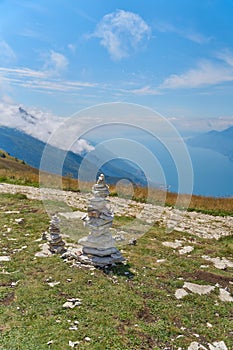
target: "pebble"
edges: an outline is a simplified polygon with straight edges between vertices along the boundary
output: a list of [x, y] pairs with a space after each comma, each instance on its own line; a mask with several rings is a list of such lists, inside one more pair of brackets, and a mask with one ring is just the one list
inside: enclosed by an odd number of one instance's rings
[[18, 224], [23, 224], [25, 220], [23, 219], [25, 218], [19, 218], [15, 219], [15, 222]]
[[80, 306], [82, 303], [80, 299], [74, 298], [70, 298], [72, 299], [68, 299], [66, 300], [68, 301], [63, 304], [63, 308], [70, 308], [72, 309], [76, 307], [76, 306]]
[[91, 338], [90, 337], [86, 337], [83, 339], [87, 342], [90, 342], [91, 340]]
[[51, 287], [53, 287], [60, 284], [60, 282], [50, 282], [47, 284]]
[[74, 341], [69, 341], [69, 346], [73, 348], [80, 344], [80, 342], [78, 341], [72, 342]]

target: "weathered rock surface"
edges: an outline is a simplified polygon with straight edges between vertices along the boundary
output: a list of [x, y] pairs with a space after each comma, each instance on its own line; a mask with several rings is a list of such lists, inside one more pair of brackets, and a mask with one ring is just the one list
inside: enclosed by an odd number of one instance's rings
[[216, 268], [224, 270], [228, 267], [233, 267], [233, 262], [232, 262], [227, 259], [223, 257], [224, 258], [215, 257], [217, 258], [212, 258], [208, 256], [204, 256], [206, 255], [202, 256], [202, 258], [213, 263]]
[[193, 342], [189, 345], [188, 350], [228, 350], [224, 342], [225, 341], [217, 341], [212, 344], [209, 343], [207, 348], [201, 344], [197, 342]]
[[219, 293], [219, 298], [221, 301], [228, 302], [233, 302], [233, 298], [228, 291], [222, 288], [220, 288], [219, 291], [220, 295]]

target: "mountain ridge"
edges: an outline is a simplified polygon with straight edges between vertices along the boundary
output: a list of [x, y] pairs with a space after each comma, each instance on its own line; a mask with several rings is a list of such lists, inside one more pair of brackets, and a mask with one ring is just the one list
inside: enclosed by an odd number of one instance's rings
[[[31, 166], [46, 172], [57, 174], [64, 176], [70, 176], [77, 178], [79, 169], [84, 157], [71, 151], [66, 151], [48, 144], [15, 128], [0, 127], [0, 148], [17, 158], [21, 159]], [[123, 160], [119, 160], [112, 158], [110, 162], [104, 163], [99, 159], [93, 156], [86, 160], [85, 158], [85, 167], [82, 176], [85, 180], [92, 180], [92, 174], [97, 174], [97, 172], [104, 172], [109, 183], [115, 183], [123, 178], [131, 181], [136, 184], [143, 185], [147, 184], [145, 178], [140, 170], [136, 171], [134, 166]], [[45, 153], [47, 161], [41, 163], [41, 159]], [[63, 164], [60, 163], [64, 160]]]
[[194, 137], [187, 140], [187, 144], [193, 147], [200, 147], [209, 149], [217, 152], [220, 153], [229, 158], [229, 160], [233, 162], [233, 126], [230, 127], [222, 131], [212, 130], [207, 133], [202, 134]]

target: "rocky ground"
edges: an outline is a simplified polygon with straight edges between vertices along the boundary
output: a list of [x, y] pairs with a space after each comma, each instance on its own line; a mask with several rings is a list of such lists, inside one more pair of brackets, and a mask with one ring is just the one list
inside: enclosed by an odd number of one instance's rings
[[[171, 231], [174, 229], [178, 231], [190, 233], [202, 238], [213, 238], [218, 239], [224, 236], [228, 236], [233, 234], [233, 217], [227, 216], [224, 217], [208, 215], [200, 213], [183, 211], [169, 207], [165, 207], [146, 203], [138, 203], [132, 200], [115, 197], [111, 197], [110, 201], [114, 215], [121, 216], [122, 215], [139, 219], [145, 223], [144, 228], [148, 228], [155, 223], [167, 227], [167, 229]], [[91, 193], [76, 193], [69, 191], [64, 191], [53, 189], [42, 189], [33, 187], [8, 184], [2, 183], [0, 186], [0, 192], [5, 193], [20, 193], [24, 194], [31, 199], [45, 200], [49, 199], [63, 202], [72, 207], [76, 208], [80, 211], [86, 211], [88, 202], [91, 196]]]

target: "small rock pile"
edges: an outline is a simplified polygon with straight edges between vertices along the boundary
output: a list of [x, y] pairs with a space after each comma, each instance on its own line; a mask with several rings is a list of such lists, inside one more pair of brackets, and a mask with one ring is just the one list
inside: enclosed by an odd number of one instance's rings
[[50, 223], [49, 230], [49, 234], [50, 232], [48, 239], [49, 249], [52, 253], [61, 254], [65, 252], [66, 251], [65, 247], [65, 243], [62, 239], [60, 232], [60, 220], [59, 218], [56, 214], [52, 216]]

